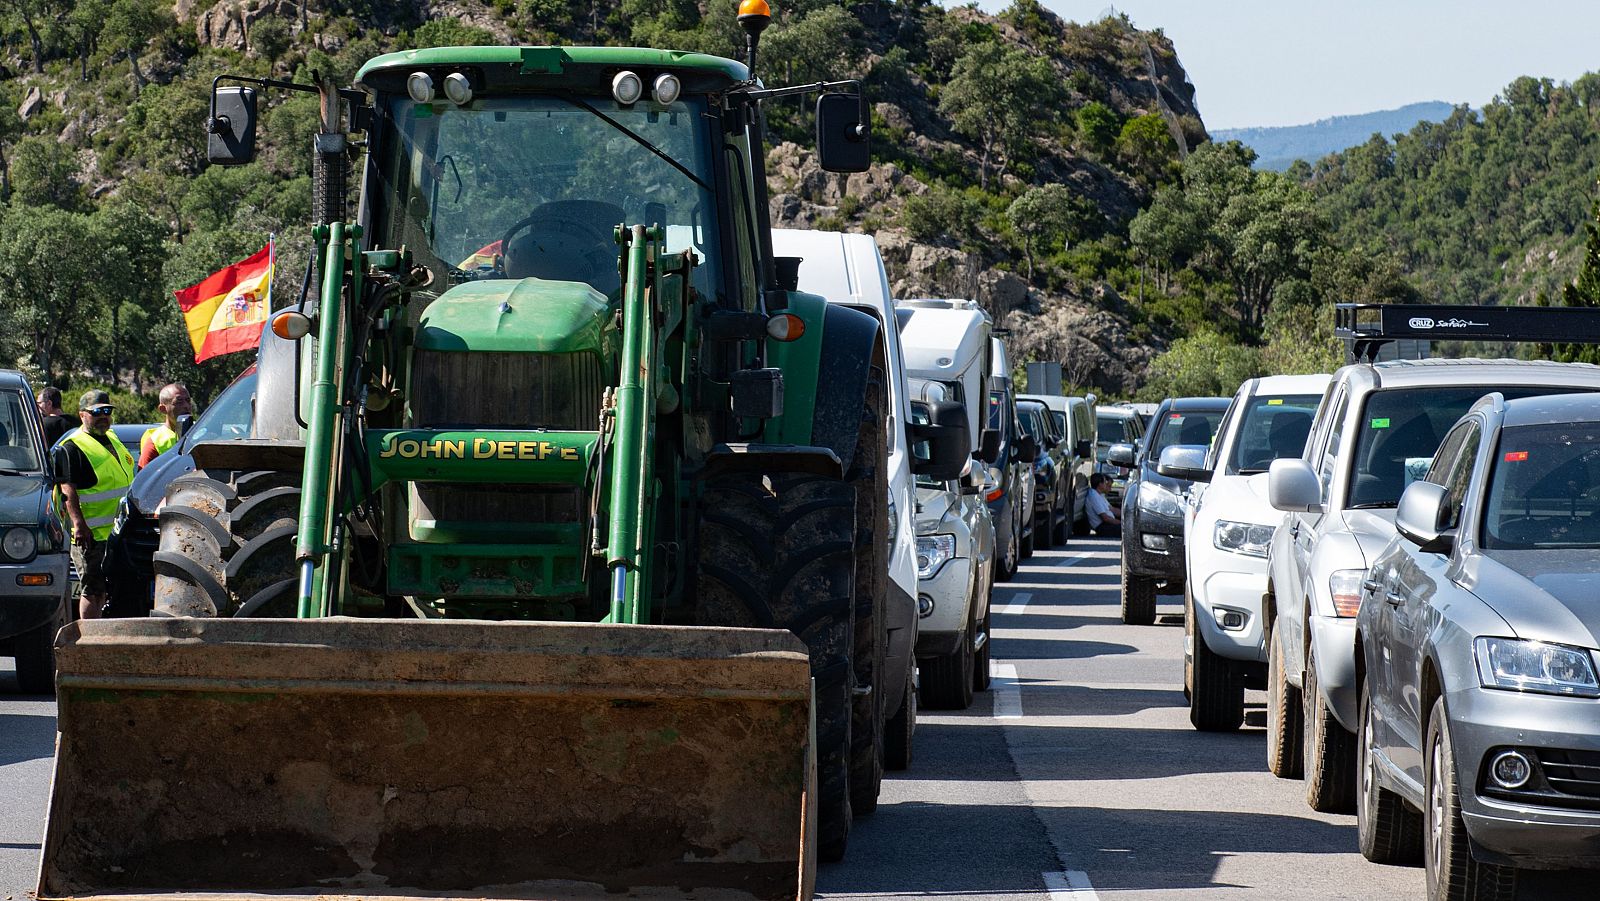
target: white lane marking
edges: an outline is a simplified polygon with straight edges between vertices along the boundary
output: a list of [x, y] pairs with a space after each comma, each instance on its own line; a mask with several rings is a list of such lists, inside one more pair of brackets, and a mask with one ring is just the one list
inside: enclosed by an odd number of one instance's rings
[[1099, 901], [1098, 896], [1084, 871], [1047, 872], [1042, 874], [1046, 887], [1050, 894], [1052, 901]]
[[1002, 614], [1007, 615], [1011, 615], [1023, 613], [1032, 597], [1032, 593], [1028, 592], [1019, 592], [1013, 596], [1012, 600], [1001, 610]]
[[1072, 566], [1091, 558], [1091, 554], [1080, 554], [1073, 557], [1063, 559], [1055, 565], [1065, 567]]
[[1017, 719], [1023, 716], [1018, 672], [1015, 664], [1007, 664], [991, 661], [991, 678], [994, 690], [994, 719]]

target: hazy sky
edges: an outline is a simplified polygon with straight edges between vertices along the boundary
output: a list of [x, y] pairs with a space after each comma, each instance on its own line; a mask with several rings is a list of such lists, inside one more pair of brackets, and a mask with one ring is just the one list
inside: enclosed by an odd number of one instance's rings
[[[1570, 81], [1588, 71], [1600, 70], [1600, 3], [1595, 0], [1195, 0], [1123, 0], [1114, 5], [1142, 29], [1162, 28], [1175, 43], [1180, 59], [1197, 91], [1196, 100], [1207, 128], [1302, 124], [1330, 116], [1369, 112], [1432, 99], [1481, 106], [1520, 74]], [[1072, 21], [1094, 21], [1112, 6], [1104, 0], [1041, 0], [1044, 6]], [[995, 12], [1010, 4], [1005, 0], [981, 0], [980, 7]]]

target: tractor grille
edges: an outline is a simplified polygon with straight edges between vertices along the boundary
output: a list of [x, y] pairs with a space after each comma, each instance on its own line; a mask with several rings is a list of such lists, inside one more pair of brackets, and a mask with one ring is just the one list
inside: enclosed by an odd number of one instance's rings
[[489, 535], [507, 540], [518, 540], [515, 530], [504, 527], [519, 524], [567, 524], [580, 522], [580, 510], [585, 509], [579, 489], [571, 486], [510, 485], [481, 486], [415, 482], [421, 515], [442, 522], [483, 524], [490, 530]]
[[564, 354], [495, 352], [450, 352], [417, 350], [414, 357], [411, 408], [415, 427], [429, 429], [546, 429], [562, 431], [592, 431], [598, 427], [599, 408], [605, 384], [598, 355], [589, 352]]

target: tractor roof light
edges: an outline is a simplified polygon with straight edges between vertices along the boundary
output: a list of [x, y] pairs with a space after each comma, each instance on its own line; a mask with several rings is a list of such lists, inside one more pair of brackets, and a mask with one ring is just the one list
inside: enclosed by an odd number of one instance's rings
[[431, 102], [435, 95], [433, 78], [426, 72], [418, 71], [409, 75], [406, 82], [407, 93], [415, 103], [423, 104]]
[[473, 92], [470, 82], [466, 75], [459, 72], [455, 72], [445, 76], [443, 89], [446, 96], [450, 101], [458, 106], [464, 106], [472, 100]]
[[625, 70], [617, 73], [614, 77], [612, 83], [612, 93], [616, 102], [624, 106], [629, 106], [635, 103], [643, 96], [644, 88], [642, 80], [635, 72]]
[[287, 340], [294, 341], [304, 337], [311, 331], [311, 320], [306, 315], [295, 309], [286, 309], [274, 314], [271, 320], [271, 328], [274, 334], [280, 338]]
[[682, 86], [680, 81], [675, 75], [668, 73], [663, 73], [654, 80], [652, 93], [655, 103], [663, 107], [670, 106], [680, 98]]

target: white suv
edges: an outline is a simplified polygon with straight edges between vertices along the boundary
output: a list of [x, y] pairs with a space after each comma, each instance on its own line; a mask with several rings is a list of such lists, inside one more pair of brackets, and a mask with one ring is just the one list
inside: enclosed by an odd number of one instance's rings
[[1268, 653], [1268, 768], [1286, 779], [1305, 775], [1307, 803], [1323, 812], [1354, 812], [1358, 687], [1354, 643], [1355, 625], [1369, 565], [1396, 534], [1393, 524], [1396, 505], [1406, 485], [1423, 477], [1444, 433], [1483, 395], [1496, 390], [1508, 398], [1600, 389], [1600, 366], [1507, 360], [1425, 360], [1349, 365], [1335, 373], [1317, 415], [1303, 458], [1276, 460], [1269, 469], [1268, 492], [1272, 506], [1288, 513], [1273, 534], [1265, 609]]
[[1327, 374], [1264, 377], [1243, 382], [1228, 409], [1206, 461], [1209, 483], [1196, 489], [1200, 499], [1191, 510], [1186, 527], [1186, 589], [1185, 688], [1189, 698], [1191, 723], [1203, 731], [1235, 730], [1243, 723], [1245, 687], [1265, 688], [1265, 652], [1261, 611], [1267, 580], [1267, 554], [1274, 528], [1284, 517], [1267, 502], [1267, 470], [1273, 460], [1302, 455], [1315, 412], [1331, 379]]

